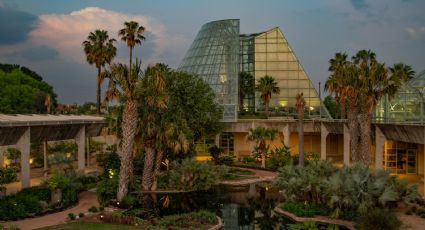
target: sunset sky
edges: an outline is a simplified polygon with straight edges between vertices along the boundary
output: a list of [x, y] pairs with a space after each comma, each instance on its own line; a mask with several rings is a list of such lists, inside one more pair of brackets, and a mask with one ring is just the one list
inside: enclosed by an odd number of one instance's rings
[[[358, 49], [370, 49], [376, 52], [378, 59], [389, 65], [400, 61], [413, 66], [415, 71], [420, 72], [425, 69], [425, 0], [305, 0], [301, 1], [279, 0], [181, 0], [177, 1], [165, 0], [103, 0], [99, 1], [87, 0], [60, 1], [56, 0], [0, 0], [0, 62], [24, 65], [38, 72], [49, 84], [53, 85], [60, 103], [81, 103], [95, 100], [95, 90], [96, 68], [87, 64], [81, 44], [90, 32], [96, 29], [107, 29], [110, 35], [115, 38], [124, 21], [135, 20], [147, 28], [146, 41], [134, 51], [134, 56], [141, 57], [145, 64], [163, 62], [174, 68], [178, 66], [186, 51], [202, 25], [213, 20], [236, 18], [241, 19], [241, 33], [251, 33], [264, 31], [276, 26], [281, 28], [316, 87], [319, 81], [324, 82], [328, 76], [328, 61], [336, 52], [347, 51], [351, 57]], [[128, 62], [128, 50], [122, 41], [117, 43], [118, 51], [115, 61]]]

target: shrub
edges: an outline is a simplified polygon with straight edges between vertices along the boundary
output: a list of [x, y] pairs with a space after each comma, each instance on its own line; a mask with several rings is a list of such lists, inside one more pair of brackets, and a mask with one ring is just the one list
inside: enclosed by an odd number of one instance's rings
[[98, 183], [96, 191], [98, 199], [101, 204], [105, 204], [109, 203], [110, 200], [115, 198], [116, 196], [118, 185], [118, 180], [117, 176], [112, 178], [102, 178]]
[[76, 215], [73, 213], [68, 213], [68, 218], [71, 220], [75, 220], [76, 219]]
[[78, 195], [76, 190], [71, 188], [65, 188], [62, 192], [62, 203], [66, 206], [70, 204], [73, 204], [77, 202], [78, 200]]
[[376, 208], [376, 209], [369, 210], [369, 211], [360, 217], [359, 224], [359, 229], [362, 230], [368, 230], [372, 229], [377, 230], [396, 230], [400, 229], [401, 223], [398, 219], [394, 213], [387, 209], [380, 209]]
[[244, 156], [241, 161], [246, 164], [255, 162], [255, 158], [250, 156]]
[[51, 191], [49, 188], [42, 186], [33, 186], [35, 187], [25, 188], [20, 191], [19, 190], [19, 194], [31, 195], [36, 197], [39, 201], [42, 201], [49, 202], [51, 197]]
[[81, 218], [85, 216], [85, 214], [84, 213], [80, 213], [77, 215]]
[[293, 160], [290, 152], [288, 147], [284, 145], [284, 146], [279, 148], [275, 148], [275, 149], [270, 151], [270, 158], [267, 159], [267, 165], [268, 167], [276, 170], [286, 165], [293, 164]]
[[217, 183], [221, 175], [220, 175], [222, 171], [218, 168], [214, 167], [210, 162], [199, 162], [193, 159], [184, 159], [180, 164], [176, 162], [172, 162], [172, 170], [170, 170], [161, 174], [158, 186], [164, 188], [178, 189], [191, 190], [206, 190]]
[[13, 167], [6, 167], [4, 168], [0, 168], [0, 187], [4, 185], [5, 184], [13, 182], [17, 180], [17, 178], [16, 169]]
[[325, 216], [329, 215], [331, 211], [330, 209], [323, 206], [318, 205], [314, 204], [310, 204], [306, 202], [288, 202], [288, 201], [281, 204], [281, 208], [286, 211], [290, 212], [298, 216], [303, 217], [311, 217], [315, 215], [318, 215]]
[[137, 201], [135, 197], [129, 194], [128, 194], [125, 196], [124, 197], [122, 201], [123, 205], [129, 206], [133, 206], [136, 202]]
[[97, 213], [98, 211], [97, 207], [95, 206], [93, 206], [89, 208], [88, 211], [92, 213]]
[[65, 176], [64, 174], [57, 171], [56, 170], [46, 182], [49, 188], [53, 190], [58, 189], [63, 189], [69, 185], [70, 183], [70, 179]]
[[235, 159], [235, 156], [233, 155], [223, 155], [219, 156], [216, 163], [222, 165], [228, 165], [228, 166], [232, 165]]
[[[349, 213], [356, 212], [361, 214], [365, 213], [370, 209], [376, 207], [388, 207], [401, 200], [408, 202], [415, 200], [417, 196], [414, 187], [399, 181], [395, 177], [390, 176], [388, 172], [381, 170], [373, 172], [369, 171], [368, 167], [360, 164], [356, 164], [351, 167], [345, 167], [338, 169], [327, 161], [311, 161], [304, 167], [300, 167], [291, 165], [287, 165], [281, 168], [278, 176], [274, 184], [283, 190], [283, 194], [287, 200], [304, 201], [317, 204], [326, 205], [335, 211], [331, 215], [336, 218], [340, 217], [343, 212]], [[354, 215], [349, 214], [347, 218], [352, 218]]]

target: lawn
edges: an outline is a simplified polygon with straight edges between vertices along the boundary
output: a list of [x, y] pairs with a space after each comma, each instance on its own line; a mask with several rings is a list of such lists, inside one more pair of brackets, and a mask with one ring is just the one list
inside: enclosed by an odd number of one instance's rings
[[101, 223], [83, 222], [72, 222], [70, 223], [41, 228], [38, 230], [106, 230], [128, 230], [141, 229], [139, 228], [138, 228], [126, 225], [118, 225]]

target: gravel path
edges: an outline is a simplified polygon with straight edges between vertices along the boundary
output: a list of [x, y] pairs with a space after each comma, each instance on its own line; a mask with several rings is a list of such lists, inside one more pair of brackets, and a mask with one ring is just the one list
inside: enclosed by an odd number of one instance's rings
[[26, 219], [22, 220], [6, 222], [0, 222], [0, 224], [6, 227], [13, 225], [17, 226], [20, 230], [26, 230], [35, 229], [43, 227], [65, 223], [68, 217], [68, 213], [73, 213], [77, 215], [80, 213], [86, 213], [90, 207], [94, 206], [98, 207], [99, 205], [97, 198], [96, 193], [86, 191], [79, 194], [79, 201], [76, 206], [61, 212], [56, 213], [40, 217]]

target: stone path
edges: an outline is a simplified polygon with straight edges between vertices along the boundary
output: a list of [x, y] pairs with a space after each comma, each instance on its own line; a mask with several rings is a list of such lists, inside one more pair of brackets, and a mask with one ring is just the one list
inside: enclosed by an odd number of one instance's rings
[[80, 213], [87, 213], [88, 209], [93, 206], [99, 207], [97, 199], [96, 193], [86, 191], [79, 194], [79, 201], [76, 206], [61, 212], [56, 213], [40, 217], [32, 218], [22, 220], [6, 222], [0, 222], [1, 226], [8, 227], [12, 225], [18, 226], [17, 227], [22, 230], [27, 230], [39, 228], [54, 225], [61, 224], [66, 222], [68, 217], [68, 213], [73, 213], [77, 215]]

